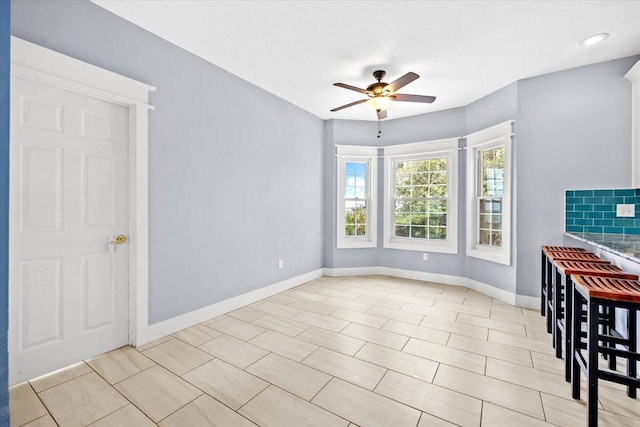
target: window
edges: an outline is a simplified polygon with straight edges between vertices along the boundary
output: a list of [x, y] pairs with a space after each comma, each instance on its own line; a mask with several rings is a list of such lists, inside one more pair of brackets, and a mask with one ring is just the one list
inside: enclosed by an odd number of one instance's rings
[[510, 121], [480, 131], [467, 136], [467, 160], [468, 164], [467, 201], [468, 206], [467, 227], [468, 255], [503, 264], [510, 265], [510, 222], [511, 204], [510, 200], [512, 125]]
[[457, 177], [458, 139], [453, 139], [385, 147], [385, 237], [384, 244], [385, 248], [453, 253], [457, 253]]
[[337, 146], [337, 248], [359, 248], [376, 247], [377, 240], [376, 221], [376, 177], [377, 147]]

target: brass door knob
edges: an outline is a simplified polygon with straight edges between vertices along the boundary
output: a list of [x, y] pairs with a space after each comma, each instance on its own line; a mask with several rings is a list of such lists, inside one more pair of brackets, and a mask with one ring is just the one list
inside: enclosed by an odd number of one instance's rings
[[124, 244], [127, 240], [126, 236], [121, 234], [121, 235], [116, 236], [110, 243], [120, 244]]

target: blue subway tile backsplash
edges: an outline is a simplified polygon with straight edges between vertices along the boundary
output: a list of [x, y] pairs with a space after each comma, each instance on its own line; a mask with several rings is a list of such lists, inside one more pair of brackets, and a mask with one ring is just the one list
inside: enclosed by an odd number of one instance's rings
[[[599, 189], [597, 190], [566, 190], [565, 195], [565, 228], [566, 232], [583, 233], [628, 234], [640, 235], [640, 189]], [[635, 204], [635, 218], [621, 218], [616, 215], [616, 204]]]

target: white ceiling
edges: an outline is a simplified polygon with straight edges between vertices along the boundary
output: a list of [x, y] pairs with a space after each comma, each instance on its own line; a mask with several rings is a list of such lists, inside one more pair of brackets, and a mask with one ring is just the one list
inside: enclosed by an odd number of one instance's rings
[[[370, 74], [377, 69], [387, 70], [385, 81], [389, 82], [411, 70], [422, 77], [398, 92], [437, 96], [434, 104], [423, 104], [395, 102], [388, 112], [389, 119], [425, 113], [465, 105], [517, 80], [560, 70], [640, 53], [640, 1], [287, 1], [91, 0], [96, 4], [250, 82], [324, 119], [337, 118], [343, 119], [376, 120], [375, 114], [365, 103], [331, 114], [330, 109], [362, 98], [361, 94], [333, 86], [336, 81], [364, 88], [375, 80]], [[610, 32], [610, 38], [598, 45], [583, 48], [577, 44], [583, 37], [600, 32]]]

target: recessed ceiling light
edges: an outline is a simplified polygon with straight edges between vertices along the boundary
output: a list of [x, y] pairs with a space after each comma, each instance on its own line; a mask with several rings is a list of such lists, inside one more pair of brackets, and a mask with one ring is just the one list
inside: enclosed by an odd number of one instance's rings
[[589, 46], [597, 44], [603, 41], [609, 37], [609, 33], [598, 33], [600, 34], [595, 34], [587, 37], [583, 39], [579, 42], [579, 45], [584, 46]]

